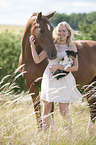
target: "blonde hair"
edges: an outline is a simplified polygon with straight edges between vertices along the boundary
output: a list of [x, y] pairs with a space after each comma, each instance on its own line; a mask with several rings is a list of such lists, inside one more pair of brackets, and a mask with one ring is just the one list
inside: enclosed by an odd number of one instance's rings
[[59, 38], [58, 35], [58, 31], [61, 25], [64, 25], [69, 32], [71, 34], [69, 35], [66, 43], [67, 43], [69, 47], [70, 46], [74, 43], [72, 43], [72, 39], [74, 38], [74, 34], [78, 35], [78, 32], [73, 30], [69, 24], [65, 21], [61, 22], [54, 28], [53, 33], [53, 37], [56, 43]]

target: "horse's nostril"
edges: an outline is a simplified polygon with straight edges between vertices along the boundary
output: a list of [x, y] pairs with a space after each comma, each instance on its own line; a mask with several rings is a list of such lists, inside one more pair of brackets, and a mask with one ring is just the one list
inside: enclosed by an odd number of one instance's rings
[[53, 52], [52, 55], [52, 57], [53, 59], [57, 57], [57, 54]]
[[53, 59], [57, 58], [57, 52], [53, 52], [55, 51], [51, 52], [47, 51], [46, 54], [47, 52], [48, 57], [50, 60]]

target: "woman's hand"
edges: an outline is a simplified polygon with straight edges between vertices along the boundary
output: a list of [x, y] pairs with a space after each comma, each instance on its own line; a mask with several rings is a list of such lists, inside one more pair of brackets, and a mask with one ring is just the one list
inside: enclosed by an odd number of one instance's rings
[[32, 34], [29, 38], [30, 44], [31, 46], [32, 44], [32, 47], [36, 48], [34, 47], [36, 47], [34, 43], [35, 43], [36, 39]]
[[36, 39], [32, 34], [29, 39], [31, 46], [32, 57], [33, 57], [35, 63], [37, 64], [43, 61], [47, 56], [46, 52], [44, 51], [46, 50], [40, 51], [42, 52], [38, 55], [37, 51], [36, 50], [36, 45], [34, 44], [36, 40]]
[[51, 65], [49, 68], [52, 74], [53, 72], [53, 75], [56, 71], [58, 69], [56, 65]]

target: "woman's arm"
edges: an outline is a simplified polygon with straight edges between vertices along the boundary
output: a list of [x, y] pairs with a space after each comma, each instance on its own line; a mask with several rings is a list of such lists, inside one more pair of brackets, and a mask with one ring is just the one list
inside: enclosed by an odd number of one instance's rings
[[46, 52], [44, 50], [38, 55], [35, 48], [36, 48], [34, 42], [37, 40], [34, 38], [35, 37], [31, 35], [29, 40], [31, 45], [31, 50], [33, 58], [36, 64], [37, 64], [43, 61], [47, 56]]
[[[67, 72], [73, 71], [77, 71], [78, 69], [78, 57], [77, 55], [75, 59], [74, 57], [74, 65], [71, 67], [66, 69], [65, 71], [69, 71]], [[59, 69], [64, 70], [64, 66], [60, 65], [55, 66], [58, 68], [56, 69]]]
[[[71, 67], [66, 69], [65, 71], [69, 72], [72, 71], [77, 71], [78, 69], [78, 57], [77, 55], [75, 59], [74, 57], [74, 65]], [[50, 66], [50, 70], [52, 73], [56, 73], [55, 72], [57, 69], [64, 70], [64, 66], [62, 65], [54, 65]], [[77, 52], [77, 49], [75, 45], [73, 45], [72, 48], [73, 51]]]

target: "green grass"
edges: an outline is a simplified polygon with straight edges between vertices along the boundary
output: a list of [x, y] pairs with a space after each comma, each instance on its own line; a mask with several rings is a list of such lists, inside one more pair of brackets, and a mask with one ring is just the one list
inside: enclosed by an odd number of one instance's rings
[[13, 25], [0, 25], [0, 33], [5, 32], [3, 31], [8, 30], [10, 32], [15, 32], [13, 33], [17, 34], [21, 31], [24, 31], [25, 26]]

